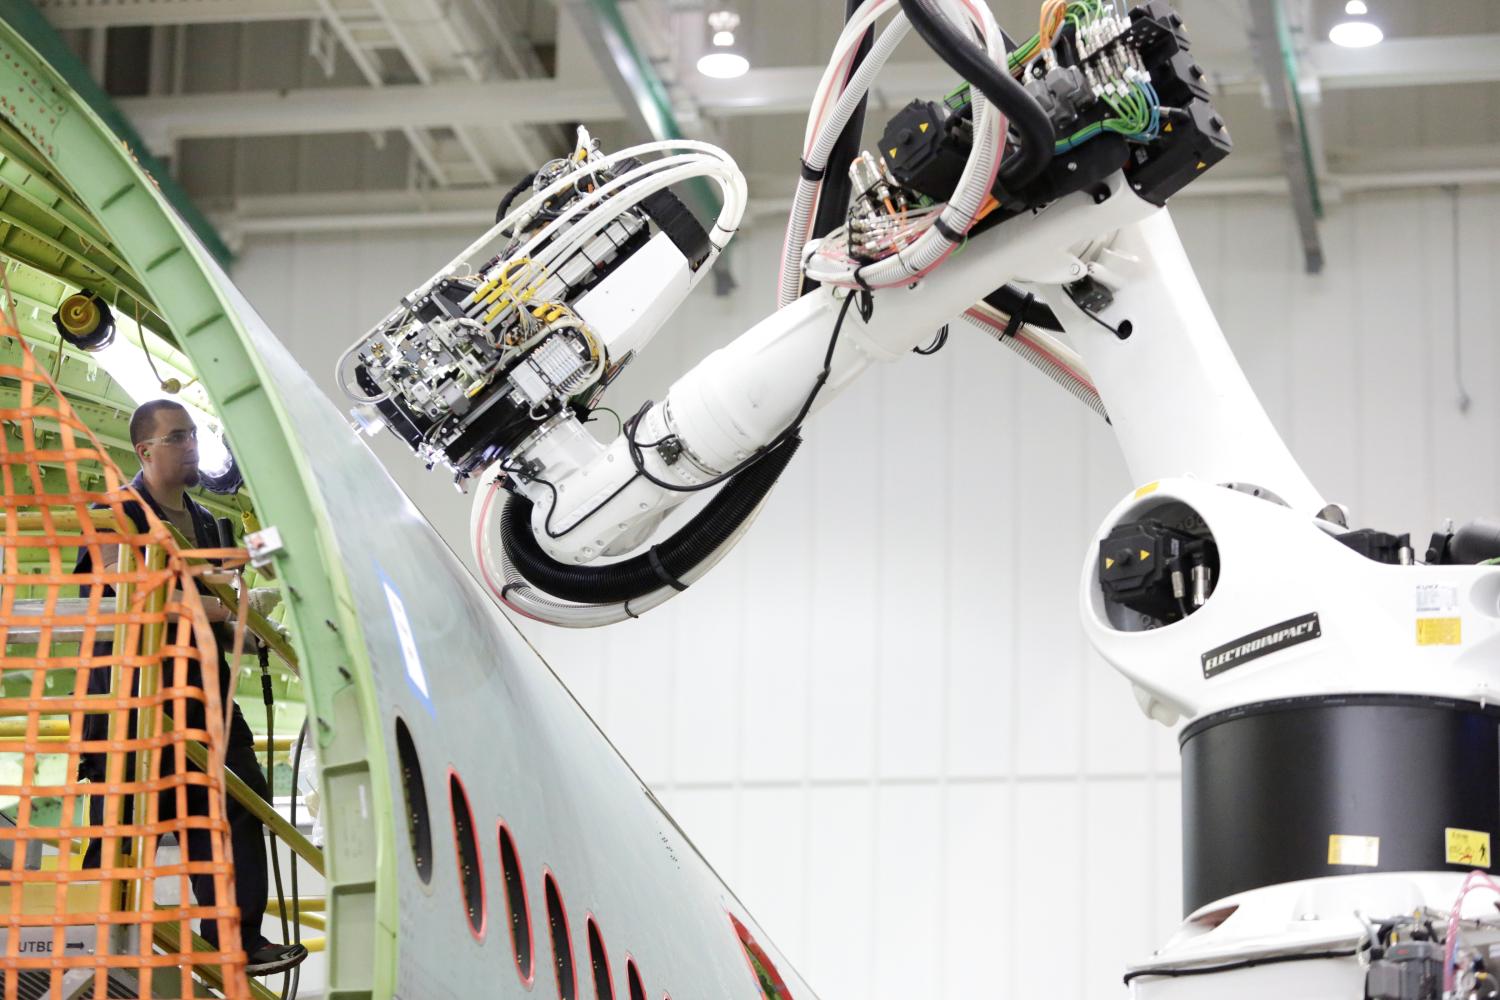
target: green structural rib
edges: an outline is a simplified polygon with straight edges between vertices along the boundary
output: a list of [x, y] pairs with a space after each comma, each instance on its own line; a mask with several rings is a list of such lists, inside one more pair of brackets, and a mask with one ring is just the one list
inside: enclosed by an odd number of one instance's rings
[[[328, 853], [330, 998], [390, 996], [394, 988], [396, 942], [391, 789], [362, 633], [310, 456], [299, 444], [284, 402], [270, 389], [265, 365], [242, 320], [249, 307], [227, 301], [229, 285], [212, 255], [180, 218], [184, 203], [168, 204], [169, 178], [148, 175], [138, 158], [81, 95], [90, 89], [56, 71], [28, 41], [39, 36], [29, 5], [0, 0], [0, 157], [0, 255], [59, 281], [103, 290], [119, 314], [129, 316], [139, 304], [143, 324], [161, 334], [188, 358], [228, 432], [229, 442], [253, 489], [260, 520], [278, 530], [285, 546], [274, 561], [289, 598], [287, 612], [301, 662], [311, 724], [323, 767], [325, 807], [330, 815], [362, 816], [357, 829], [341, 831]], [[113, 447], [124, 445], [123, 427], [106, 417], [122, 400], [109, 394], [96, 402]], [[40, 323], [51, 322], [47, 309], [48, 288], [30, 287]]]

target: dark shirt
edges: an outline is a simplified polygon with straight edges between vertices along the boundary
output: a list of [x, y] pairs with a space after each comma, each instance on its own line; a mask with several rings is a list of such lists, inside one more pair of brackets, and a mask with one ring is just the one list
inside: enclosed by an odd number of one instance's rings
[[[189, 495], [184, 494], [185, 507], [191, 517], [195, 536], [188, 541], [200, 548], [219, 548], [218, 527], [211, 513]], [[220, 689], [227, 717], [232, 692], [226, 642], [232, 639], [227, 629], [215, 623], [214, 630], [218, 640]], [[108, 738], [108, 713], [85, 714], [81, 736], [88, 741], [102, 741]], [[81, 754], [79, 773], [81, 778], [104, 780], [105, 755], [101, 753]], [[108, 694], [111, 686], [111, 666], [102, 666], [91, 669], [88, 685], [88, 694]], [[148, 491], [142, 475], [138, 474], [130, 485], [162, 522], [171, 523], [158, 502]], [[123, 504], [123, 510], [140, 534], [148, 532], [149, 525], [141, 504], [131, 499]], [[202, 701], [190, 699], [187, 705], [187, 727], [201, 729], [205, 727]], [[81, 574], [92, 572], [92, 558], [87, 547], [81, 547], [74, 573]], [[186, 673], [187, 685], [203, 687], [200, 665], [190, 660]], [[94, 657], [108, 656], [112, 651], [112, 638], [95, 641], [93, 652]], [[128, 738], [135, 737], [135, 713], [131, 712]], [[114, 598], [114, 589], [106, 584], [103, 588], [103, 598]], [[83, 584], [80, 588], [80, 596], [90, 596], [91, 585]], [[201, 582], [197, 585], [201, 594], [209, 593]], [[163, 687], [171, 682], [170, 676], [163, 676]], [[163, 662], [164, 670], [171, 670], [171, 662]], [[138, 693], [138, 673], [132, 693]], [[164, 708], [170, 716], [172, 706], [168, 703]], [[108, 507], [101, 503], [96, 508]]]

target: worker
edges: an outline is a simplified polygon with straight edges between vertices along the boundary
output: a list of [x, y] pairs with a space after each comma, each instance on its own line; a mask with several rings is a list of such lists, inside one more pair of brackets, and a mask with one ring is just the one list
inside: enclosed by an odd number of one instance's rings
[[[197, 548], [216, 548], [220, 545], [217, 526], [211, 514], [186, 492], [199, 481], [197, 431], [189, 412], [177, 402], [156, 399], [138, 406], [130, 421], [130, 438], [142, 466], [131, 487], [162, 521], [172, 524]], [[308, 952], [301, 945], [273, 944], [260, 932], [268, 901], [267, 863], [262, 822], [231, 797], [226, 806], [247, 975], [262, 976], [284, 971], [301, 962]], [[200, 597], [218, 640], [220, 693], [229, 712], [225, 765], [257, 795], [269, 802], [272, 793], [255, 754], [252, 734], [238, 706], [231, 701], [233, 682], [225, 652], [232, 642], [231, 609], [206, 592]], [[195, 827], [187, 832], [186, 858], [193, 861], [212, 860], [210, 832]], [[101, 752], [81, 755], [80, 778], [100, 783], [106, 779], [106, 757]], [[216, 902], [213, 875], [191, 875], [192, 892], [199, 905], [210, 906]], [[188, 815], [208, 816], [208, 789], [190, 784], [186, 792]], [[107, 740], [108, 714], [85, 715], [83, 738], [88, 741]], [[90, 695], [110, 692], [111, 667], [93, 667], [88, 686]], [[165, 821], [176, 817], [177, 793], [169, 788], [158, 796], [158, 817]], [[145, 533], [149, 526], [141, 505], [132, 500], [122, 506], [138, 532]], [[189, 728], [205, 729], [203, 702], [188, 701], [185, 724]], [[101, 864], [102, 840], [95, 837], [84, 854], [83, 867], [96, 869]], [[217, 922], [206, 918], [201, 923], [201, 936], [216, 948], [220, 947]], [[90, 796], [90, 824], [103, 825], [104, 797]], [[169, 749], [160, 754], [161, 775], [175, 773], [175, 753]], [[118, 566], [118, 546], [107, 546], [101, 552], [106, 571]], [[91, 573], [91, 554], [82, 547], [75, 573]], [[186, 680], [189, 685], [202, 686], [199, 664], [189, 663]], [[95, 657], [110, 655], [111, 640], [95, 643]], [[126, 798], [121, 822], [130, 823], [131, 801]], [[79, 589], [87, 597], [90, 589], [86, 584]], [[136, 731], [132, 712], [131, 735]]]

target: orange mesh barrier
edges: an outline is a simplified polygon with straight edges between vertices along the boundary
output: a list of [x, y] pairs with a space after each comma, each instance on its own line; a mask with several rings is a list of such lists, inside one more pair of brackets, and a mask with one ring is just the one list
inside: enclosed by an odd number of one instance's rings
[[[0, 690], [0, 807], [15, 802], [13, 824], [0, 821], [0, 856], [8, 848], [11, 863], [0, 871], [3, 1000], [32, 995], [71, 996], [92, 979], [88, 997], [200, 996], [196, 977], [221, 982], [224, 997], [247, 996], [224, 801], [225, 693], [220, 691], [218, 648], [193, 578], [222, 568], [188, 563], [187, 556], [235, 562], [242, 550], [179, 550], [166, 526], [143, 503], [149, 531], [138, 533], [122, 506], [136, 497], [89, 428], [77, 417], [9, 321], [0, 317], [0, 341], [21, 343], [21, 366], [0, 365], [0, 381], [19, 384], [19, 407], [0, 410], [0, 480], [5, 560], [0, 579], [0, 639], [5, 639]], [[194, 951], [193, 921], [217, 920], [221, 951]], [[211, 875], [217, 905], [196, 905], [188, 880], [193, 875]], [[82, 754], [104, 754], [104, 781], [85, 782], [78, 777]], [[188, 830], [208, 829], [211, 858], [188, 857]], [[179, 861], [157, 865], [158, 842], [169, 832], [178, 840]], [[202, 742], [210, 756], [206, 773], [189, 765], [187, 740]], [[88, 695], [90, 670], [111, 669], [110, 693]], [[105, 715], [108, 739], [87, 739], [83, 720]], [[85, 612], [58, 604], [82, 585], [90, 587]], [[100, 843], [99, 867], [80, 867], [87, 840]], [[93, 572], [73, 573], [74, 549], [91, 553]], [[104, 571], [103, 549], [119, 544], [118, 567]], [[85, 798], [103, 799], [102, 822], [91, 821]], [[25, 573], [20, 555], [27, 551], [43, 572]], [[59, 801], [56, 826], [39, 825]], [[95, 526], [102, 503], [109, 527]], [[103, 584], [125, 596], [104, 596]], [[190, 791], [199, 802], [189, 815]]]

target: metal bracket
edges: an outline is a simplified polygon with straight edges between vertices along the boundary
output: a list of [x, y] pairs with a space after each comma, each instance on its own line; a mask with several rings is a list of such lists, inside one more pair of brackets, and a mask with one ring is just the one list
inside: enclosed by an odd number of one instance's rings
[[249, 552], [251, 565], [258, 569], [263, 568], [271, 563], [273, 556], [284, 551], [284, 545], [278, 529], [273, 526], [267, 526], [258, 531], [245, 536], [246, 545]]

